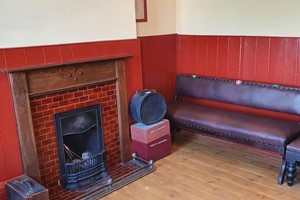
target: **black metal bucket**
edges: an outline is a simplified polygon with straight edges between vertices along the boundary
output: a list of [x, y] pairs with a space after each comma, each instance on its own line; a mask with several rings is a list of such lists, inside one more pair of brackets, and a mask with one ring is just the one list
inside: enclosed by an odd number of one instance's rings
[[132, 98], [130, 104], [130, 113], [132, 118], [136, 121], [144, 124], [149, 125], [156, 123], [162, 120], [166, 114], [167, 106], [166, 102], [163, 96], [155, 91], [153, 90], [140, 90], [135, 93]]

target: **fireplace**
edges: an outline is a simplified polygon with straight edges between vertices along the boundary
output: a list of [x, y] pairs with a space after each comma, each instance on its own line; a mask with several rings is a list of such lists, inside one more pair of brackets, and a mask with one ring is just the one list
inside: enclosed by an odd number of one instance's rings
[[99, 104], [89, 106], [60, 113], [54, 115], [55, 121], [55, 126], [58, 149], [61, 178], [61, 183], [64, 188], [73, 190], [78, 189], [102, 179], [109, 179], [106, 171], [105, 160], [104, 140], [100, 104]]
[[[8, 69], [3, 71], [9, 73], [21, 151], [24, 173], [48, 189], [50, 199], [94, 199], [107, 194], [153, 171], [153, 163], [139, 159], [136, 155], [131, 156], [128, 116], [128, 111], [125, 69], [125, 59], [131, 57], [124, 55], [115, 57], [107, 57], [101, 59], [56, 65], [39, 66], [28, 68]], [[106, 178], [106, 168], [109, 175]], [[98, 119], [102, 116], [102, 122]], [[60, 125], [68, 127], [64, 128]]]

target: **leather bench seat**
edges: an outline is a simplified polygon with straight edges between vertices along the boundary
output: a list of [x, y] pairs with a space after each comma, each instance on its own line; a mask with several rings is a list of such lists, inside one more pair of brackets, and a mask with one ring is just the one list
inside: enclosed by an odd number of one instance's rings
[[176, 101], [169, 104], [167, 114], [168, 118], [174, 122], [184, 126], [196, 129], [206, 129], [210, 131], [218, 132], [229, 137], [241, 138], [255, 142], [273, 146], [284, 147], [293, 140], [298, 137], [300, 130], [300, 125], [297, 123], [276, 119], [247, 114], [224, 110], [181, 102]]

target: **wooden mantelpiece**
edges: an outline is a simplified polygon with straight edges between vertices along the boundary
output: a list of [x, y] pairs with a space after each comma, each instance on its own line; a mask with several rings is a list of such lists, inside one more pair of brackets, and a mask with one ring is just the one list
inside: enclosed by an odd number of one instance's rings
[[121, 161], [126, 162], [131, 159], [130, 146], [129, 126], [128, 121], [127, 95], [125, 69], [125, 59], [131, 56], [125, 55], [115, 57], [106, 57], [101, 59], [85, 61], [81, 61], [76, 63], [66, 63], [59, 65], [52, 65], [30, 68], [23, 68], [4, 70], [2, 71], [9, 73], [16, 117], [18, 131], [24, 170], [23, 172], [40, 183], [40, 173], [36, 146], [33, 128], [30, 105], [29, 98], [32, 96], [44, 94], [71, 89], [94, 84], [110, 82], [115, 82], [116, 84], [119, 130]]

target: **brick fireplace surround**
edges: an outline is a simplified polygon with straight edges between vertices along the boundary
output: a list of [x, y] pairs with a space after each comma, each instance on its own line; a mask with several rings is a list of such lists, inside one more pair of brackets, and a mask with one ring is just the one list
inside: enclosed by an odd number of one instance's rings
[[125, 67], [125, 59], [130, 56], [119, 56], [89, 61], [50, 66], [45, 66], [27, 69], [15, 69], [7, 70], [12, 86], [12, 90], [20, 144], [22, 152], [22, 157], [24, 169], [24, 173], [39, 182], [49, 190], [50, 199], [54, 194], [61, 193], [59, 164], [53, 114], [71, 110], [95, 104], [101, 104], [102, 117], [106, 155], [106, 163], [109, 168], [117, 164], [126, 162], [130, 160], [130, 140], [128, 128], [128, 117], [126, 88]]

